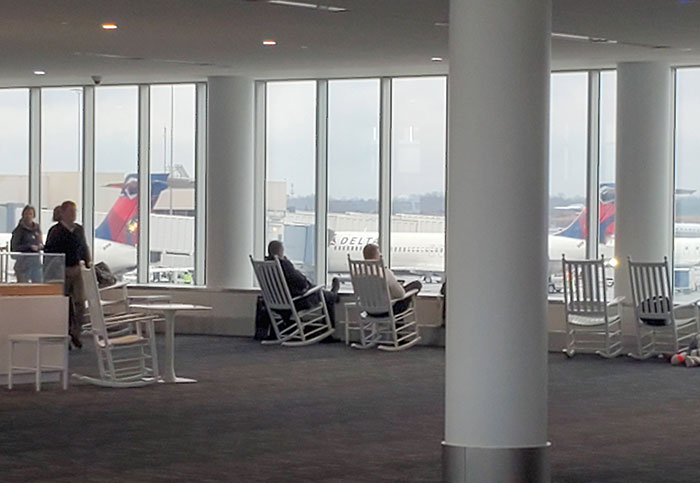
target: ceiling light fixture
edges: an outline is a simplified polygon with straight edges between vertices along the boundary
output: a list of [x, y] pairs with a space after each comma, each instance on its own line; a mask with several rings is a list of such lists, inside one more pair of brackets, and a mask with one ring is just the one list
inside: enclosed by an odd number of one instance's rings
[[435, 23], [434, 21], [434, 26], [437, 27], [448, 27], [449, 25], [450, 24], [446, 21], [436, 21]]
[[314, 3], [304, 2], [289, 0], [267, 0], [267, 3], [278, 5], [294, 7], [313, 9], [325, 11], [333, 13], [339, 13], [348, 11], [343, 7], [338, 7], [329, 5], [325, 5]]
[[119, 27], [116, 24], [112, 23], [104, 23], [103, 22], [102, 27], [104, 30], [115, 30]]
[[267, 39], [268, 40], [263, 40], [262, 43], [265, 46], [273, 46], [277, 45], [277, 42], [275, 40]]
[[553, 32], [551, 35], [552, 38], [567, 40], [580, 41], [595, 43], [613, 44], [617, 44], [619, 41], [600, 37], [591, 37], [583, 35], [560, 33]]
[[444, 59], [441, 57], [437, 57], [431, 57], [431, 61], [434, 62], [442, 62]]
[[33, 73], [36, 75], [45, 75], [46, 73], [45, 71], [41, 70], [35, 70]]

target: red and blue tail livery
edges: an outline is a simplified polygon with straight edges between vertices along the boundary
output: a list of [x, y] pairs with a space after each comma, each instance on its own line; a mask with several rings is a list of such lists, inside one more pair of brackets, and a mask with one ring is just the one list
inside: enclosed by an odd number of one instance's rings
[[[609, 201], [601, 201], [599, 205], [599, 224], [600, 228], [599, 237], [599, 242], [604, 243], [614, 235], [615, 225], [615, 203], [613, 199]], [[586, 239], [588, 235], [588, 216], [587, 209], [584, 209], [570, 225], [555, 235], [559, 236], [578, 239]]]
[[[138, 228], [139, 224], [138, 213], [139, 206], [138, 187], [138, 175], [134, 173], [127, 175], [122, 185], [119, 196], [95, 232], [96, 238], [113, 241], [119, 243], [135, 246], [138, 241]], [[153, 173], [151, 177], [151, 208], [155, 205], [160, 195], [168, 186], [168, 173]]]

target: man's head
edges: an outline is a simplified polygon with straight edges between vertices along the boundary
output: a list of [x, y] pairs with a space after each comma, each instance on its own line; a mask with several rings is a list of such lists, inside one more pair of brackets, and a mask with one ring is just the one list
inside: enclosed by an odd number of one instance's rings
[[77, 217], [77, 208], [76, 204], [72, 201], [64, 201], [61, 205], [61, 220], [65, 222], [70, 224], [75, 222]]
[[52, 218], [54, 222], [60, 222], [61, 220], [61, 205], [58, 205], [54, 207], [53, 212], [53, 216]]
[[381, 254], [379, 248], [376, 244], [366, 244], [363, 249], [363, 256], [365, 260], [380, 260]]
[[284, 248], [283, 243], [277, 240], [269, 241], [268, 248], [268, 254], [271, 258], [275, 256], [282, 258], [284, 257]]

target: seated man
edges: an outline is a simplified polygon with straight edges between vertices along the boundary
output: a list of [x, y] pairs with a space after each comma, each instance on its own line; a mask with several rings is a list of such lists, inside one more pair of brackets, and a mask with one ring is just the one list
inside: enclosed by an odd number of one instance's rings
[[[293, 263], [284, 256], [284, 247], [281, 241], [273, 240], [268, 245], [268, 255], [265, 260], [272, 260], [276, 256], [279, 258], [281, 267], [292, 298], [302, 295], [314, 286], [301, 272], [294, 267]], [[335, 327], [335, 303], [339, 300], [338, 291], [340, 286], [339, 279], [333, 277], [331, 290], [321, 290], [328, 310], [329, 318], [332, 326]], [[318, 302], [317, 293], [307, 298], [297, 301], [297, 309], [308, 308], [310, 305]]]
[[[409, 291], [414, 289], [421, 290], [422, 284], [419, 280], [415, 280], [405, 285], [401, 285], [393, 273], [389, 268], [385, 267], [385, 274], [389, 291], [389, 295], [392, 300], [401, 298]], [[363, 249], [363, 256], [365, 260], [378, 260], [382, 257], [378, 246], [374, 244], [367, 244]], [[410, 299], [396, 301], [393, 306], [393, 310], [395, 314], [399, 314], [407, 310], [410, 305]]]

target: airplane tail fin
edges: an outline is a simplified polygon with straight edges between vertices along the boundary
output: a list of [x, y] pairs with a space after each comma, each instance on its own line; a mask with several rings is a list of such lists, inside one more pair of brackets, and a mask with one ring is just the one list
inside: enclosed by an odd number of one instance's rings
[[[138, 176], [135, 172], [127, 175], [121, 185], [117, 184], [112, 186], [121, 188], [119, 196], [101, 223], [95, 231], [95, 236], [98, 238], [135, 246], [138, 240], [138, 210], [139, 206], [138, 189]], [[153, 207], [161, 194], [168, 186], [168, 173], [153, 173], [151, 177], [151, 207]]]
[[[599, 238], [599, 242], [603, 243], [614, 235], [615, 225], [615, 203], [613, 199], [612, 201], [604, 201], [599, 204], [599, 221], [600, 227]], [[588, 218], [587, 209], [583, 209], [571, 224], [556, 234], [558, 236], [579, 239], [586, 239], [588, 235]]]
[[586, 239], [588, 235], [587, 209], [583, 209], [570, 225], [565, 228], [556, 234], [558, 236], [570, 238], [581, 239]]

